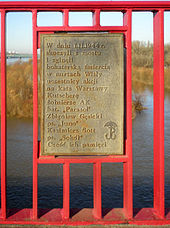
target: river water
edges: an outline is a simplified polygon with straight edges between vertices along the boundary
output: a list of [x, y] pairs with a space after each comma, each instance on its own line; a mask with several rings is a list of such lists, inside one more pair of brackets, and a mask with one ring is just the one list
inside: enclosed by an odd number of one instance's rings
[[7, 64], [10, 65], [15, 63], [19, 61], [20, 62], [27, 62], [32, 58], [26, 58], [28, 57], [24, 58], [26, 57], [22, 58], [7, 58]]
[[[8, 141], [7, 145], [8, 149], [7, 177], [7, 202], [8, 208], [15, 208], [32, 207], [32, 133], [33, 129], [32, 120], [22, 119], [9, 119], [7, 123], [7, 129]], [[146, 89], [141, 93], [144, 100], [144, 105], [147, 109], [137, 115], [133, 122], [133, 156], [134, 164], [133, 168], [134, 178], [134, 207], [138, 208], [143, 207], [153, 207], [153, 97], [152, 90]], [[62, 207], [62, 165], [46, 165], [39, 165], [39, 173], [38, 204], [40, 208], [51, 208]], [[71, 166], [71, 171], [70, 202], [72, 208], [91, 207], [93, 206], [93, 168], [91, 164], [75, 164]], [[122, 199], [123, 195], [123, 165], [118, 163], [114, 164], [102, 164], [102, 193], [103, 207], [107, 208], [122, 207], [123, 201]], [[165, 93], [165, 189], [166, 207], [170, 207], [170, 93]]]
[[[32, 207], [32, 158], [33, 136], [33, 127], [32, 120], [28, 119], [8, 119], [7, 124], [7, 208], [21, 208]], [[153, 207], [153, 93], [151, 88], [147, 88], [142, 87], [142, 93], [137, 90], [137, 94], [140, 93], [144, 101], [144, 105], [147, 109], [137, 114], [136, 118], [133, 121], [133, 155], [134, 205], [135, 208], [148, 207]], [[62, 184], [62, 165], [59, 164], [45, 165], [40, 164], [38, 170], [39, 174], [38, 191], [38, 206], [41, 208], [61, 208], [62, 206], [63, 195]], [[93, 168], [92, 164], [72, 164], [71, 167], [70, 192], [70, 203], [72, 208], [93, 207]], [[118, 208], [123, 206], [123, 165], [119, 163], [115, 163], [111, 164], [102, 164], [102, 206], [106, 208]], [[166, 207], [170, 207], [170, 92], [165, 92], [165, 191]], [[8, 59], [6, 63], [11, 64], [17, 61]], [[23, 61], [28, 61], [28, 59], [24, 59]]]

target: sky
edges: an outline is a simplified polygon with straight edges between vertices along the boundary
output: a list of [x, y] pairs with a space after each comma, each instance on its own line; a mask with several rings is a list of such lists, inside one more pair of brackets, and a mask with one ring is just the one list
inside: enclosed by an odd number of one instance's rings
[[[6, 44], [7, 51], [16, 51], [22, 53], [32, 53], [32, 16], [30, 12], [16, 12], [18, 13], [8, 12], [6, 19]], [[153, 14], [150, 12], [133, 12], [132, 17], [132, 40], [138, 40], [146, 42], [150, 41], [152, 44], [153, 40]], [[58, 12], [42, 12], [38, 14], [37, 22], [39, 26], [49, 26], [62, 25], [62, 13]], [[70, 26], [79, 25], [85, 25], [89, 26], [92, 25], [92, 12], [85, 12], [81, 13], [79, 12], [75, 13], [71, 12], [69, 16], [70, 18]], [[101, 12], [101, 25], [123, 25], [123, 14], [120, 12]], [[166, 12], [164, 16], [165, 18], [164, 22], [165, 34], [164, 33], [165, 39], [165, 43], [170, 43], [170, 12]]]

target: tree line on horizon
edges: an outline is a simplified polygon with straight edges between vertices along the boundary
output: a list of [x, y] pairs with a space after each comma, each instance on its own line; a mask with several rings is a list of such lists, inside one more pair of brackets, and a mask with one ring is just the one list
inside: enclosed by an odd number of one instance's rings
[[[153, 67], [153, 45], [150, 41], [146, 42], [142, 41], [133, 41], [132, 44], [132, 64], [134, 67], [138, 67], [151, 68]], [[170, 43], [168, 43], [164, 45], [164, 64], [165, 68], [168, 67], [170, 67]]]
[[[153, 44], [150, 42], [133, 41], [132, 46], [132, 81], [135, 88], [137, 84], [137, 83], [141, 83], [145, 85], [153, 86]], [[164, 74], [165, 88], [166, 90], [170, 90], [170, 45], [169, 43], [164, 45]]]

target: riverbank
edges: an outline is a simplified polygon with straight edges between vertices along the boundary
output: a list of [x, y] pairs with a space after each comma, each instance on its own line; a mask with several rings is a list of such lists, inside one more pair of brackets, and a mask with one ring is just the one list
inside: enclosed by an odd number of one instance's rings
[[[152, 68], [138, 67], [133, 67], [132, 70], [132, 80], [133, 88], [134, 88], [139, 91], [140, 89], [138, 85], [138, 83], [143, 83], [141, 84], [153, 87], [153, 70]], [[164, 87], [166, 90], [170, 90], [170, 68], [165, 68], [164, 71]]]
[[30, 62], [25, 62], [17, 61], [16, 63], [9, 65], [7, 65], [7, 117], [31, 118], [32, 116], [33, 104], [32, 99], [33, 101], [33, 95], [32, 78], [33, 80], [32, 73], [32, 60], [28, 61]]
[[[7, 117], [28, 118], [32, 118], [33, 114], [33, 87], [32, 82], [33, 78], [32, 73], [32, 61], [31, 59], [27, 62], [17, 61], [16, 63], [9, 65], [7, 65]], [[138, 68], [134, 68], [133, 73], [138, 76], [133, 77], [133, 81], [139, 81], [143, 83], [144, 82], [150, 81], [150, 76], [151, 72], [146, 69], [147, 73], [149, 74], [148, 78], [149, 78], [147, 81], [144, 76], [145, 76], [145, 71]], [[141, 97], [137, 97], [136, 99], [134, 96], [132, 104], [132, 118], [134, 119], [136, 115], [136, 112], [139, 112], [143, 110], [143, 105]], [[38, 77], [38, 84], [39, 90], [38, 94], [39, 100], [40, 102], [41, 101], [40, 81], [40, 77]], [[38, 64], [38, 75], [40, 75], [40, 67]], [[39, 101], [39, 111], [40, 109], [40, 103]], [[40, 112], [39, 115], [40, 117]]]

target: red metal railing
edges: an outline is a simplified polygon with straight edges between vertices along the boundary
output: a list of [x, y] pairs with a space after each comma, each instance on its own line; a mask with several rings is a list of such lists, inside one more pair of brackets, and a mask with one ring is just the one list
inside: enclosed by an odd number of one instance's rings
[[[75, 225], [98, 224], [115, 224], [120, 223], [143, 224], [170, 224], [170, 216], [165, 216], [164, 201], [164, 10], [170, 10], [170, 2], [125, 2], [96, 2], [0, 2], [1, 22], [1, 208], [0, 223], [12, 224], [64, 224]], [[40, 142], [38, 142], [38, 89], [37, 66], [37, 50], [40, 46], [39, 38], [41, 33], [52, 33], [56, 31], [105, 31], [119, 33], [123, 33], [125, 37], [126, 59], [126, 117], [126, 128], [125, 151], [123, 156], [66, 156], [68, 157], [60, 156], [56, 158], [52, 156], [40, 156]], [[10, 11], [28, 11], [32, 12], [33, 51], [33, 209], [23, 209], [17, 212], [13, 209], [13, 213], [9, 215], [6, 207], [6, 80], [5, 27], [5, 14]], [[131, 39], [132, 11], [149, 11], [153, 12], [154, 32], [154, 204], [153, 208], [142, 208], [139, 212], [134, 214], [133, 203], [132, 146], [132, 98], [131, 75]], [[37, 203], [38, 195], [38, 166], [45, 163], [59, 163], [63, 164], [63, 208], [44, 211], [43, 215], [39, 216], [40, 210]], [[70, 207], [70, 163], [93, 163], [93, 209], [85, 209], [79, 212], [78, 216], [71, 216], [72, 210]], [[102, 215], [101, 185], [101, 163], [113, 163], [116, 162], [123, 163], [123, 209], [113, 209], [105, 216]], [[43, 11], [59, 11], [63, 13], [63, 25], [49, 27], [37, 26], [37, 13]], [[93, 26], [69, 26], [69, 11], [91, 11], [93, 14]], [[124, 17], [122, 26], [100, 26], [100, 11], [119, 11], [123, 13]]]

